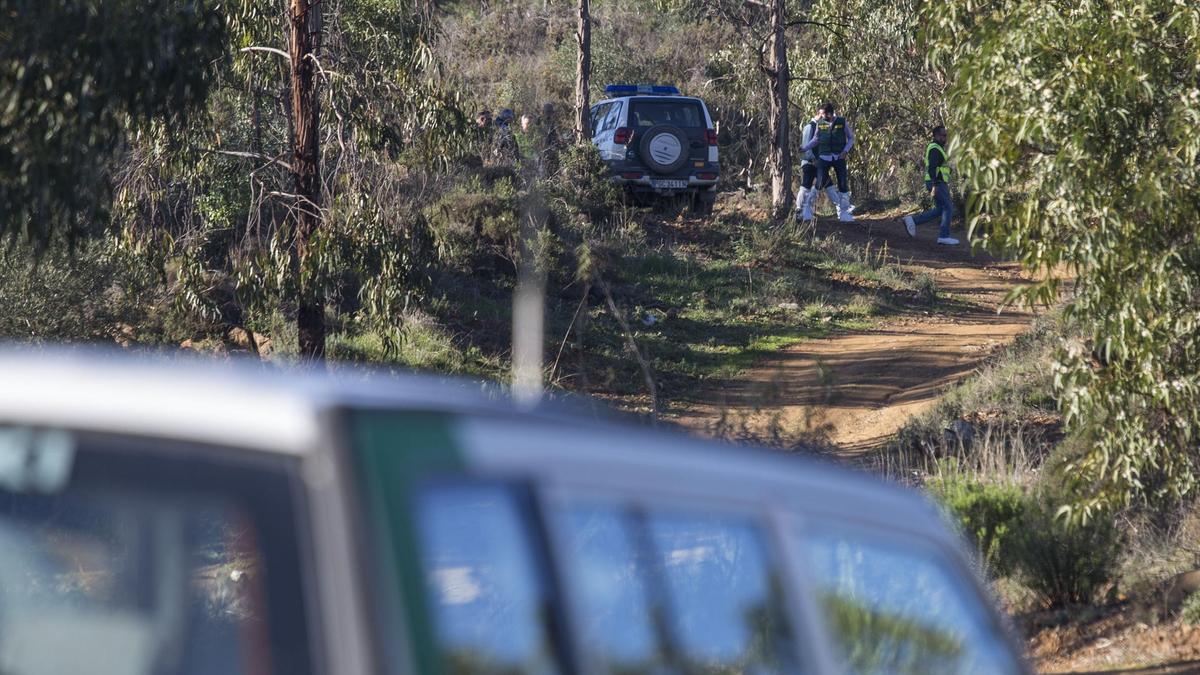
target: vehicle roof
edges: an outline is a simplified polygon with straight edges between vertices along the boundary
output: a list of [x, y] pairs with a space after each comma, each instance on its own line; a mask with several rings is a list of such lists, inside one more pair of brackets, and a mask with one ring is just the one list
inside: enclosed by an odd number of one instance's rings
[[701, 98], [696, 97], [677, 95], [651, 95], [635, 94], [608, 98], [597, 101], [594, 105], [599, 105], [605, 103], [616, 101], [636, 100], [645, 101], [664, 101], [668, 102], [679, 101], [690, 101], [699, 103], [704, 106], [704, 102]]
[[282, 367], [250, 359], [220, 360], [185, 354], [142, 354], [95, 348], [63, 349], [0, 348], [0, 423], [57, 426], [79, 430], [149, 436], [294, 454], [310, 453], [321, 442], [320, 415], [330, 408], [341, 406], [442, 409], [453, 412], [514, 409], [511, 403], [486, 392], [480, 383], [418, 375], [395, 377], [378, 370], [347, 367], [328, 373], [298, 366]]
[[[80, 431], [151, 437], [301, 456], [317, 451], [323, 444], [322, 416], [332, 408], [433, 411], [464, 415], [463, 435], [477, 438], [475, 460], [487, 465], [512, 468], [535, 465], [539, 471], [554, 471], [552, 457], [562, 469], [613, 470], [637, 480], [659, 481], [661, 476], [712, 478], [714, 489], [735, 483], [752, 492], [754, 484], [784, 494], [809, 494], [820, 502], [835, 493], [876, 502], [889, 519], [930, 521], [931, 508], [916, 495], [859, 473], [801, 457], [785, 457], [781, 453], [718, 444], [660, 430], [649, 430], [583, 415], [568, 402], [554, 402], [531, 409], [519, 407], [496, 386], [470, 380], [411, 374], [399, 375], [355, 367], [338, 368], [329, 373], [298, 367], [280, 367], [249, 360], [221, 360], [183, 355], [142, 355], [103, 349], [0, 349], [0, 424], [57, 427]], [[569, 432], [581, 440], [564, 449], [560, 435], [529, 434], [529, 424]]]

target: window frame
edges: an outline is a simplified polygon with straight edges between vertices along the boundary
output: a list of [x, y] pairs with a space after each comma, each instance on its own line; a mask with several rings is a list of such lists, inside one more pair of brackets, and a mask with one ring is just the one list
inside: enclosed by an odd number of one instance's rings
[[[273, 638], [280, 634], [301, 638], [308, 672], [316, 675], [329, 674], [320, 596], [315, 590], [312, 536], [308, 529], [311, 502], [303, 475], [304, 456], [212, 444], [184, 439], [102, 432], [52, 425], [36, 429], [67, 432], [73, 439], [75, 449], [69, 479], [62, 489], [44, 496], [50, 497], [81, 489], [132, 495], [137, 499], [176, 495], [201, 494], [229, 500], [254, 520], [260, 550], [267, 572], [262, 587], [268, 652], [273, 673], [295, 672], [278, 656], [292, 646], [274, 642]], [[286, 493], [285, 503], [264, 498], [262, 481], [269, 477], [273, 489]], [[282, 562], [289, 569], [288, 578], [281, 580], [278, 570]], [[299, 607], [281, 606], [281, 600], [298, 603]], [[21, 495], [20, 491], [0, 490], [4, 494]], [[20, 423], [3, 426], [10, 428], [24, 428]]]
[[811, 536], [816, 535], [846, 539], [910, 554], [933, 562], [957, 587], [968, 602], [974, 601], [976, 607], [982, 607], [983, 623], [991, 634], [1007, 646], [1018, 672], [1030, 672], [1011, 629], [992, 608], [993, 602], [984, 589], [976, 570], [961, 548], [921, 531], [899, 525], [886, 527], [883, 523], [850, 517], [830, 517], [825, 514], [797, 514], [787, 526], [788, 545], [797, 562], [791, 568], [797, 576], [796, 587], [803, 589], [800, 601], [809, 606], [805, 611], [817, 619], [812, 628], [818, 635], [832, 672], [842, 672], [840, 656], [825, 613], [818, 599], [819, 582], [815, 578], [809, 563], [811, 552]]
[[[813, 631], [814, 621], [821, 618], [798, 601], [800, 591], [791, 570], [796, 560], [788, 549], [781, 510], [755, 501], [715, 497], [686, 490], [664, 489], [662, 493], [649, 495], [628, 487], [572, 481], [544, 481], [536, 490], [556, 568], [562, 570], [563, 606], [569, 613], [569, 629], [575, 644], [584, 644], [585, 636], [581, 633], [584, 617], [569, 589], [576, 583], [569, 566], [568, 544], [553, 522], [553, 513], [581, 504], [611, 505], [617, 513], [632, 514], [640, 521], [637, 536], [644, 538], [650, 534], [646, 526], [649, 517], [656, 515], [722, 519], [749, 524], [759, 531], [765, 559], [777, 566], [782, 596], [780, 606], [790, 631], [790, 644], [784, 646], [797, 673], [829, 673], [828, 645], [816, 643], [825, 634]], [[580, 673], [603, 674], [602, 664], [583, 662], [585, 651], [579, 651]], [[655, 578], [647, 582], [652, 586], [662, 583], [665, 579]]]

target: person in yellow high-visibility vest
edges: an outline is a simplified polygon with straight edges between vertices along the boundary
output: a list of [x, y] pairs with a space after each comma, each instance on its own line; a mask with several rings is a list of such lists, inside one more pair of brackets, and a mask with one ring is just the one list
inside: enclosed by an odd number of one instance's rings
[[940, 217], [940, 228], [937, 243], [943, 245], [957, 245], [960, 241], [950, 236], [950, 226], [954, 213], [949, 186], [950, 169], [948, 163], [948, 154], [945, 148], [947, 140], [947, 132], [945, 126], [939, 125], [932, 130], [932, 139], [925, 150], [925, 186], [936, 203], [933, 208], [914, 216], [904, 216], [903, 220], [908, 236], [916, 237], [917, 226]]

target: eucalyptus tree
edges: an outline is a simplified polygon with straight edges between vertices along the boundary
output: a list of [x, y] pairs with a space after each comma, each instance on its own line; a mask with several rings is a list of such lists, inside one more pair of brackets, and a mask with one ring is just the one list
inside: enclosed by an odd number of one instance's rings
[[577, 29], [575, 37], [577, 42], [577, 60], [574, 107], [575, 116], [574, 129], [577, 143], [587, 143], [591, 136], [589, 91], [591, 70], [591, 16], [589, 0], [578, 0], [577, 13]]
[[1077, 495], [1064, 512], [1079, 519], [1138, 498], [1178, 497], [1195, 491], [1200, 432], [1200, 155], [1200, 5], [1178, 0], [1129, 0], [1119, 3], [1092, 0], [1007, 0], [982, 7], [972, 0], [950, 0], [925, 7], [926, 37], [932, 65], [952, 75], [949, 103], [953, 156], [974, 197], [969, 212], [973, 234], [983, 244], [1016, 254], [1025, 268], [1046, 280], [1023, 289], [1024, 298], [1048, 302], [1057, 298], [1059, 272], [1064, 269], [1075, 278], [1067, 309], [1087, 338], [1065, 344], [1053, 371], [1058, 400], [1076, 441], [1062, 473]]
[[[184, 130], [187, 152], [178, 152], [148, 136], [135, 148], [122, 184], [121, 224], [140, 238], [155, 241], [178, 278], [176, 299], [190, 312], [217, 322], [247, 325], [281, 309], [294, 324], [300, 356], [311, 361], [324, 358], [327, 312], [349, 283], [353, 306], [394, 340], [421, 255], [406, 186], [420, 171], [445, 164], [462, 138], [467, 122], [457, 95], [439, 83], [430, 45], [435, 36], [428, 3], [415, 6], [388, 0], [240, 0], [226, 6], [230, 38], [221, 46], [233, 57], [216, 75], [214, 94], [204, 116]], [[174, 213], [166, 224], [147, 213]]]

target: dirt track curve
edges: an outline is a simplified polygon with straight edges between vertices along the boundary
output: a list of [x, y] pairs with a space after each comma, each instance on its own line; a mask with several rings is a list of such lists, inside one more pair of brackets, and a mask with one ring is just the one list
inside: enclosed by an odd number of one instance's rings
[[684, 405], [674, 421], [700, 433], [746, 438], [784, 446], [813, 440], [832, 445], [847, 457], [882, 446], [908, 419], [932, 406], [947, 387], [970, 374], [978, 364], [1027, 329], [1034, 315], [1009, 307], [998, 313], [1006, 293], [1023, 279], [1016, 264], [998, 261], [981, 252], [972, 252], [965, 243], [955, 247], [936, 246], [936, 228], [926, 225], [915, 240], [906, 236], [900, 222], [891, 218], [865, 216], [852, 224], [823, 219], [817, 225], [819, 235], [834, 232], [847, 241], [876, 248], [885, 244], [905, 268], [934, 276], [942, 300], [927, 312], [910, 312], [884, 317], [873, 328], [807, 341], [782, 351], [734, 378], [712, 382]]

